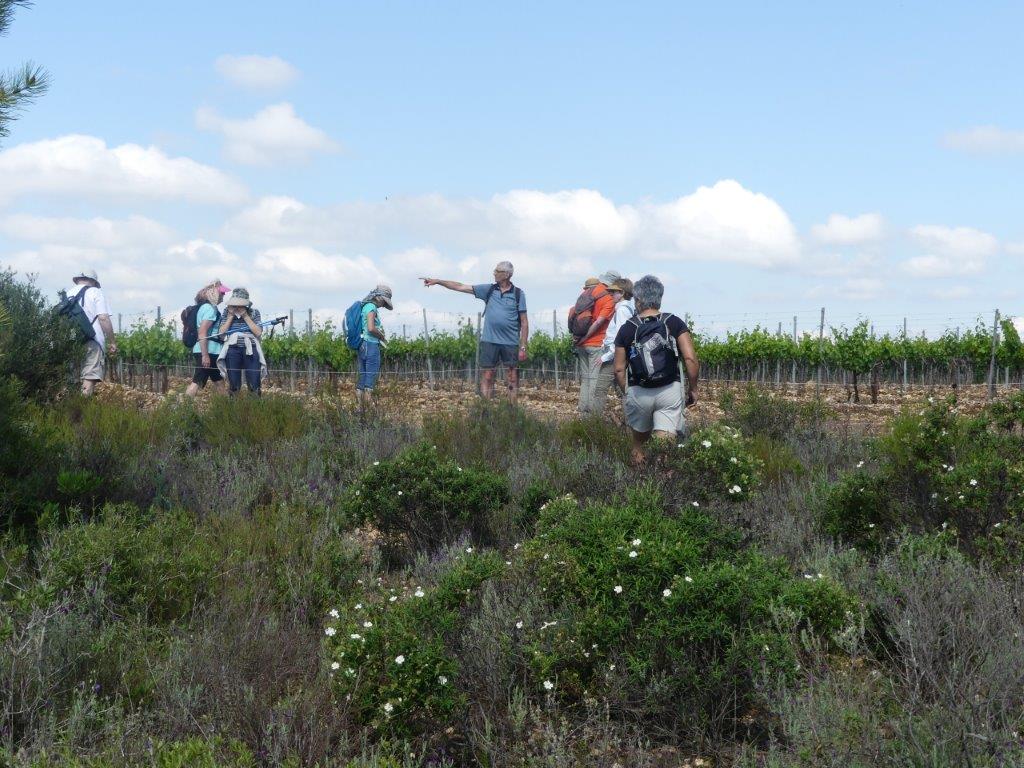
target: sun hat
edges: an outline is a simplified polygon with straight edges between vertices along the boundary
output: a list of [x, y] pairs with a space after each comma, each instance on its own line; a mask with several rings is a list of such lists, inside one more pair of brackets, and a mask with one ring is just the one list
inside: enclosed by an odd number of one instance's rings
[[621, 277], [620, 273], [614, 270], [608, 270], [599, 276], [599, 281], [607, 286], [609, 286], [622, 278]]
[[627, 278], [620, 278], [609, 286], [610, 290], [621, 291], [626, 299], [632, 299], [632, 294], [633, 284], [631, 280]]
[[230, 307], [236, 306], [251, 307], [252, 303], [249, 297], [249, 292], [244, 288], [239, 287], [234, 289], [231, 293], [231, 297], [227, 301], [227, 306]]
[[594, 287], [598, 285], [601, 281], [596, 277], [588, 277], [584, 283], [584, 288], [586, 289]]
[[231, 288], [225, 285], [218, 279], [213, 281], [212, 285], [218, 289], [221, 294], [226, 294], [231, 292], [233, 290]]
[[379, 299], [381, 300], [382, 305], [391, 310], [393, 310], [393, 305], [391, 300], [393, 295], [392, 290], [387, 284], [378, 284], [375, 289], [372, 290], [367, 298], [368, 300]]
[[78, 272], [73, 278], [73, 282], [77, 282], [80, 279], [89, 279], [96, 283], [98, 288], [100, 285], [98, 279], [97, 273], [94, 269], [86, 268]]

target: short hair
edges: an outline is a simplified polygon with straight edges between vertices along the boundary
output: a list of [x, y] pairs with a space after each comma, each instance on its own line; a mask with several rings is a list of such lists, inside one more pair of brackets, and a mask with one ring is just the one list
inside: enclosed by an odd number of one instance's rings
[[635, 282], [633, 289], [633, 295], [637, 311], [645, 309], [660, 309], [662, 299], [664, 292], [664, 287], [661, 281], [656, 277], [652, 275], [646, 275]]
[[631, 279], [623, 277], [616, 281], [615, 287], [622, 290], [624, 300], [633, 300], [634, 285]]
[[511, 275], [513, 274], [514, 270], [512, 263], [506, 260], [498, 263], [495, 268], [496, 271], [504, 271]]

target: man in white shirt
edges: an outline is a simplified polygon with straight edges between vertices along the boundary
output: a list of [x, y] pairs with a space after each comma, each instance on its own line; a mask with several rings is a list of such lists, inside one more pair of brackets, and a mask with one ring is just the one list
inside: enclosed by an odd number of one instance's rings
[[101, 289], [96, 271], [92, 269], [83, 269], [72, 279], [75, 287], [67, 292], [67, 296], [74, 296], [85, 289], [80, 298], [82, 307], [93, 326], [95, 337], [87, 342], [85, 357], [81, 373], [81, 393], [87, 397], [93, 394], [96, 384], [104, 379], [106, 357], [107, 353], [116, 354], [117, 347], [110, 316], [111, 314], [107, 301]]

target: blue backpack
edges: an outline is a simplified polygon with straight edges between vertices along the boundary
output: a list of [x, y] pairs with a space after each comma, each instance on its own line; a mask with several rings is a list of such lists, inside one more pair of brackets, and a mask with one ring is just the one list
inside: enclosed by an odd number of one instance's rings
[[364, 305], [364, 301], [360, 300], [353, 303], [345, 312], [343, 328], [345, 335], [346, 343], [349, 348], [354, 350], [358, 349], [362, 341], [362, 309]]

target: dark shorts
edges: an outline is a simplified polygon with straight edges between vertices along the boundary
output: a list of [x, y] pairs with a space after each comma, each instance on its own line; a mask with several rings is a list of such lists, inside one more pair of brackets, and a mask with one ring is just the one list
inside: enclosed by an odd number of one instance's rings
[[206, 368], [202, 367], [202, 357], [201, 353], [193, 353], [195, 368], [192, 381], [201, 387], [204, 387], [207, 381], [220, 382], [223, 378], [216, 364], [217, 355], [210, 354], [211, 368]]
[[509, 368], [516, 368], [518, 364], [518, 345], [513, 345], [497, 344], [485, 341], [480, 341], [480, 365], [482, 369], [492, 369], [497, 367], [500, 362]]

